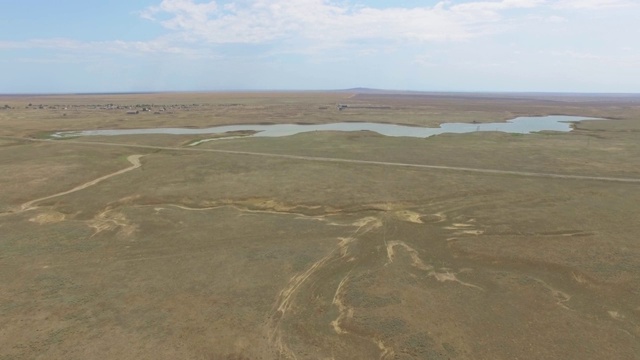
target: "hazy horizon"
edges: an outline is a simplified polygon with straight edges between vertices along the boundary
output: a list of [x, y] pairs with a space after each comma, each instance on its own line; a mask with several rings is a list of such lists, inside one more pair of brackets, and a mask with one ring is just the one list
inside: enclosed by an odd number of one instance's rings
[[613, 97], [621, 96], [640, 97], [640, 92], [582, 92], [558, 91], [560, 92], [548, 91], [436, 91], [411, 90], [395, 89], [382, 89], [355, 87], [357, 88], [337, 89], [237, 89], [169, 90], [147, 91], [143, 90], [137, 91], [106, 91], [102, 92], [98, 91], [76, 92], [44, 92], [0, 93], [3, 97], [38, 96], [77, 95], [81, 96], [120, 95], [170, 94], [209, 93], [213, 94], [218, 93], [222, 94], [227, 93], [245, 93], [249, 94], [254, 93], [311, 93], [315, 92], [322, 93], [343, 92], [383, 94], [396, 94], [439, 95], [467, 95], [471, 96], [476, 95], [480, 96], [487, 95], [543, 96], [547, 95], [592, 97], [596, 96]]

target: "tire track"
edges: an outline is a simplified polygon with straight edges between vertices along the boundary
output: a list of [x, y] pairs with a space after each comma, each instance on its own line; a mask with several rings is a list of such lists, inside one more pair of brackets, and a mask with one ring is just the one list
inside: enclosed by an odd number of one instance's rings
[[[329, 264], [336, 261], [346, 261], [349, 246], [361, 236], [381, 226], [380, 220], [374, 217], [366, 217], [354, 223], [357, 228], [350, 237], [340, 238], [340, 242], [325, 256], [311, 265], [308, 269], [303, 272], [293, 276], [289, 281], [288, 285], [280, 292], [274, 305], [267, 324], [269, 339], [272, 345], [277, 351], [279, 355], [289, 359], [297, 359], [295, 352], [289, 347], [284, 338], [282, 327], [282, 323], [288, 311], [293, 305], [295, 298], [298, 294], [301, 288], [308, 284], [310, 280], [314, 277]], [[338, 293], [344, 284], [345, 278], [336, 291]], [[332, 324], [335, 330], [336, 325]]]

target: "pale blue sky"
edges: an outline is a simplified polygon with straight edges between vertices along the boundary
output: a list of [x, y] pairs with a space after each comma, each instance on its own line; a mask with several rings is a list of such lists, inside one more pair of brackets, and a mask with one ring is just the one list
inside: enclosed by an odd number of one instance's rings
[[221, 90], [295, 90], [364, 87], [405, 90], [446, 91], [640, 92], [640, 25], [640, 0], [295, 0], [228, 0], [214, 1], [192, 0], [0, 0], [0, 93], [99, 92]]

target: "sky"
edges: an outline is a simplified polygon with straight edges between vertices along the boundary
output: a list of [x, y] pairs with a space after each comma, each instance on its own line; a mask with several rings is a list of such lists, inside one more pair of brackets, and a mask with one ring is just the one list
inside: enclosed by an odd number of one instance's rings
[[0, 0], [0, 93], [53, 93], [252, 90], [326, 90], [362, 87], [399, 90], [442, 91], [640, 93], [640, 0], [247, 0], [55, 0]]

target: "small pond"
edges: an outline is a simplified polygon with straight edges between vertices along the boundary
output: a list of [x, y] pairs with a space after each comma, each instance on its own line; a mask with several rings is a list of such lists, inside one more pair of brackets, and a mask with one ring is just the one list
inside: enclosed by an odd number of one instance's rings
[[541, 117], [519, 117], [506, 122], [488, 123], [443, 123], [437, 128], [428, 128], [412, 126], [362, 122], [348, 122], [313, 125], [287, 124], [252, 125], [241, 125], [219, 126], [207, 128], [165, 128], [94, 130], [57, 132], [51, 136], [55, 138], [60, 138], [82, 136], [106, 136], [125, 135], [158, 134], [192, 135], [201, 134], [221, 134], [231, 132], [248, 131], [256, 132], [246, 136], [251, 137], [280, 137], [293, 135], [306, 132], [321, 131], [372, 131], [386, 136], [403, 137], [413, 137], [424, 138], [445, 133], [468, 133], [480, 131], [493, 131], [524, 134], [542, 131], [551, 131], [568, 132], [572, 130], [571, 122], [587, 120], [603, 120], [594, 118], [583, 117], [554, 115]]

